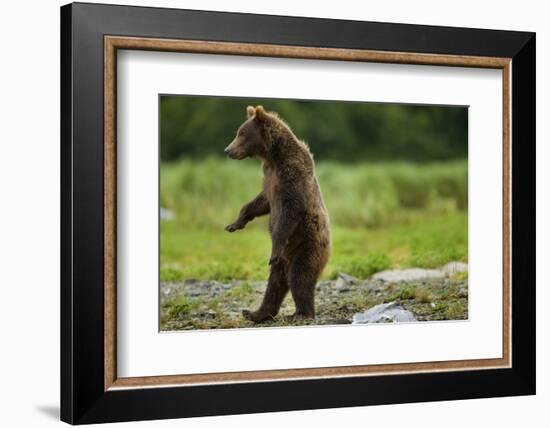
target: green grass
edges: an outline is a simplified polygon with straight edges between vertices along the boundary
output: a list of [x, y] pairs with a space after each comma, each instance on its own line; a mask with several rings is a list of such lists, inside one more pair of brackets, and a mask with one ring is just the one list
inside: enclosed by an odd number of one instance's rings
[[253, 287], [247, 282], [245, 282], [229, 290], [226, 294], [231, 297], [235, 298], [239, 298], [241, 299], [246, 297], [252, 294], [254, 290], [253, 291]]
[[[333, 278], [341, 271], [362, 278], [391, 267], [438, 267], [450, 261], [467, 261], [467, 162], [461, 161], [422, 165], [390, 163], [348, 165], [326, 162], [317, 164], [317, 172], [331, 221], [332, 231], [332, 255], [322, 277]], [[161, 280], [168, 281], [192, 278], [226, 281], [233, 279], [266, 280], [268, 273], [268, 263], [271, 246], [265, 218], [255, 220], [243, 230], [233, 233], [224, 232], [223, 227], [235, 220], [241, 206], [255, 196], [261, 189], [261, 170], [257, 161], [250, 160], [238, 162], [211, 158], [200, 162], [183, 161], [171, 164], [163, 164], [161, 168], [161, 205], [174, 211], [176, 218], [171, 221], [161, 221]]]
[[191, 304], [187, 301], [189, 300], [184, 296], [179, 296], [172, 300], [167, 306], [169, 310], [168, 315], [171, 317], [178, 317], [187, 313], [188, 313], [191, 308]]
[[415, 289], [412, 287], [406, 287], [393, 294], [389, 295], [386, 299], [386, 302], [389, 302], [397, 300], [409, 300], [414, 298], [415, 296]]
[[[325, 161], [317, 163], [316, 170], [333, 225], [352, 228], [363, 227], [374, 228], [415, 221], [418, 216], [449, 213], [467, 210], [467, 161], [457, 161], [427, 164], [393, 163], [356, 164], [343, 164]], [[237, 216], [240, 207], [260, 192], [262, 174], [259, 162], [254, 159], [235, 161], [227, 159], [209, 158], [202, 161], [183, 160], [176, 163], [162, 164], [161, 168], [160, 197], [161, 205], [177, 212], [177, 221], [187, 226], [212, 228], [223, 227]]]
[[[376, 229], [361, 228], [355, 229], [334, 227], [332, 231], [333, 236], [332, 255], [330, 261], [323, 274], [324, 278], [334, 278], [340, 271], [363, 278], [390, 267], [437, 267], [454, 260], [467, 260], [467, 217], [464, 212], [434, 216], [404, 225], [397, 225]], [[256, 228], [245, 229], [231, 234], [221, 228], [217, 230], [180, 227], [179, 222], [161, 222], [161, 280], [170, 280], [184, 278], [213, 279], [224, 281], [234, 279], [266, 279], [268, 274], [268, 264], [271, 242], [267, 231]]]
[[339, 272], [344, 272], [358, 278], [367, 278], [375, 273], [389, 268], [392, 264], [390, 259], [386, 254], [375, 251], [365, 253], [359, 253], [352, 255], [341, 257], [338, 264], [331, 269], [331, 279], [336, 279]]
[[425, 287], [417, 286], [405, 286], [405, 287], [394, 293], [386, 297], [385, 300], [387, 302], [398, 300], [409, 300], [413, 299], [420, 303], [429, 303], [433, 300], [433, 296], [430, 293]]

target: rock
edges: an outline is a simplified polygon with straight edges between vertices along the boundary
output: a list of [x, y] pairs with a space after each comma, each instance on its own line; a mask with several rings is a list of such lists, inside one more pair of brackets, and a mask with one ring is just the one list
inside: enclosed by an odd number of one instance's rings
[[341, 289], [347, 286], [347, 285], [344, 279], [338, 278], [334, 283], [334, 288], [339, 289]]
[[210, 297], [215, 297], [220, 294], [221, 294], [224, 289], [223, 284], [216, 281], [211, 281], [207, 286], [208, 292]]
[[417, 320], [412, 312], [408, 311], [395, 302], [386, 303], [377, 305], [364, 312], [354, 314], [352, 324], [383, 323], [412, 322], [418, 321]]
[[345, 283], [350, 284], [356, 284], [360, 281], [358, 279], [352, 276], [342, 272], [341, 271], [338, 275], [338, 279], [340, 279], [344, 281]]
[[342, 272], [340, 272], [337, 279], [334, 283], [333, 287], [339, 292], [346, 292], [350, 291], [350, 286], [352, 285], [356, 285], [359, 281], [358, 279], [352, 276]]
[[461, 298], [465, 298], [468, 297], [468, 288], [466, 287], [460, 287], [460, 289], [458, 291], [457, 296]]
[[179, 281], [177, 282], [161, 282], [160, 287], [161, 295], [163, 299], [167, 299], [186, 294], [186, 287], [183, 282]]
[[372, 278], [375, 280], [381, 280], [387, 282], [405, 282], [418, 281], [428, 279], [441, 279], [446, 275], [442, 271], [433, 269], [410, 268], [412, 269], [391, 270], [387, 270], [376, 273]]
[[166, 208], [161, 207], [160, 210], [160, 219], [168, 221], [176, 219], [175, 218], [175, 214], [173, 211]]
[[462, 272], [468, 272], [468, 265], [467, 263], [459, 262], [451, 262], [447, 264], [441, 269], [444, 273], [450, 274]]
[[335, 281], [334, 285], [334, 289], [338, 292], [345, 292], [350, 291], [350, 287], [349, 286], [345, 281], [340, 278], [339, 278]]
[[204, 294], [203, 290], [199, 288], [194, 288], [192, 289], [188, 289], [186, 295], [192, 297], [196, 297], [200, 296]]
[[378, 294], [387, 289], [387, 285], [384, 281], [378, 280], [366, 280], [359, 284], [360, 288], [367, 290], [372, 293]]

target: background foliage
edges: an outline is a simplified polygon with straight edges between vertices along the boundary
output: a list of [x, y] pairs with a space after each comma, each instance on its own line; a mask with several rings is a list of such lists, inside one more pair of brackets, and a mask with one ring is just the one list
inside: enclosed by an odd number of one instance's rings
[[224, 148], [232, 139], [239, 125], [245, 120], [245, 106], [261, 104], [269, 110], [277, 111], [290, 125], [298, 137], [307, 141], [315, 156], [317, 173], [330, 217], [333, 240], [332, 256], [323, 276], [332, 278], [341, 271], [360, 277], [366, 277], [382, 269], [407, 266], [436, 267], [453, 260], [467, 260], [468, 171], [467, 166], [467, 112], [465, 108], [329, 102], [316, 102], [196, 97], [169, 96], [161, 98], [161, 163], [160, 190], [161, 206], [172, 214], [171, 221], [161, 221], [161, 280], [196, 278], [227, 280], [234, 279], [263, 279], [267, 278], [270, 243], [265, 218], [253, 220], [245, 230], [230, 234], [223, 230], [225, 225], [235, 220], [241, 206], [257, 195], [261, 188], [262, 172], [257, 159], [236, 161], [221, 157]]
[[467, 108], [456, 107], [424, 106], [396, 104], [384, 104], [345, 102], [324, 102], [219, 97], [163, 96], [161, 100], [161, 156], [163, 161], [172, 161], [181, 158], [200, 158], [212, 154], [222, 154], [224, 148], [233, 138], [236, 130], [245, 118], [246, 105], [263, 105], [267, 110], [275, 111], [288, 122], [297, 136], [307, 142], [318, 160], [327, 160], [349, 162], [384, 160], [426, 161], [458, 159], [467, 157]]

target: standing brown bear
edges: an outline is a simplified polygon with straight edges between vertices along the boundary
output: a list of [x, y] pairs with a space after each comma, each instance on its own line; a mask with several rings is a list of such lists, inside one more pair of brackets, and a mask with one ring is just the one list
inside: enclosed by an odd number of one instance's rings
[[260, 216], [270, 214], [269, 229], [272, 238], [271, 267], [266, 291], [261, 306], [255, 311], [244, 310], [243, 315], [256, 324], [276, 316], [289, 288], [297, 308], [292, 318], [313, 318], [315, 314], [314, 299], [315, 285], [330, 255], [330, 229], [329, 220], [315, 172], [313, 157], [307, 145], [296, 137], [287, 124], [280, 119], [276, 113], [265, 111], [262, 106], [250, 107], [246, 109], [248, 118], [240, 127], [235, 138], [224, 151], [230, 158], [239, 160], [253, 156], [261, 159], [264, 176], [263, 188], [259, 195], [242, 207], [236, 221], [225, 228], [229, 233], [244, 228], [247, 223]]

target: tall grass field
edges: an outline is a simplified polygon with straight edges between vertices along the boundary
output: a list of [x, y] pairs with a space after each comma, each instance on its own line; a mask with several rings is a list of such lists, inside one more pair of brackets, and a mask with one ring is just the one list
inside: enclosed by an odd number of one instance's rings
[[[450, 261], [468, 261], [468, 183], [467, 160], [429, 163], [386, 162], [370, 163], [342, 163], [323, 161], [317, 162], [316, 170], [331, 221], [332, 243], [332, 256], [323, 274], [323, 278], [333, 278], [341, 271], [360, 278], [365, 278], [381, 270], [400, 267], [438, 267]], [[271, 247], [266, 218], [255, 219], [243, 230], [233, 233], [224, 232], [224, 226], [235, 220], [241, 207], [261, 191], [262, 174], [259, 162], [253, 159], [237, 161], [213, 157], [198, 161], [185, 160], [162, 163], [160, 170], [160, 197], [162, 209], [171, 214], [160, 222], [160, 274], [163, 281], [197, 278], [221, 281], [235, 279], [265, 280], [268, 275], [268, 263]]]

